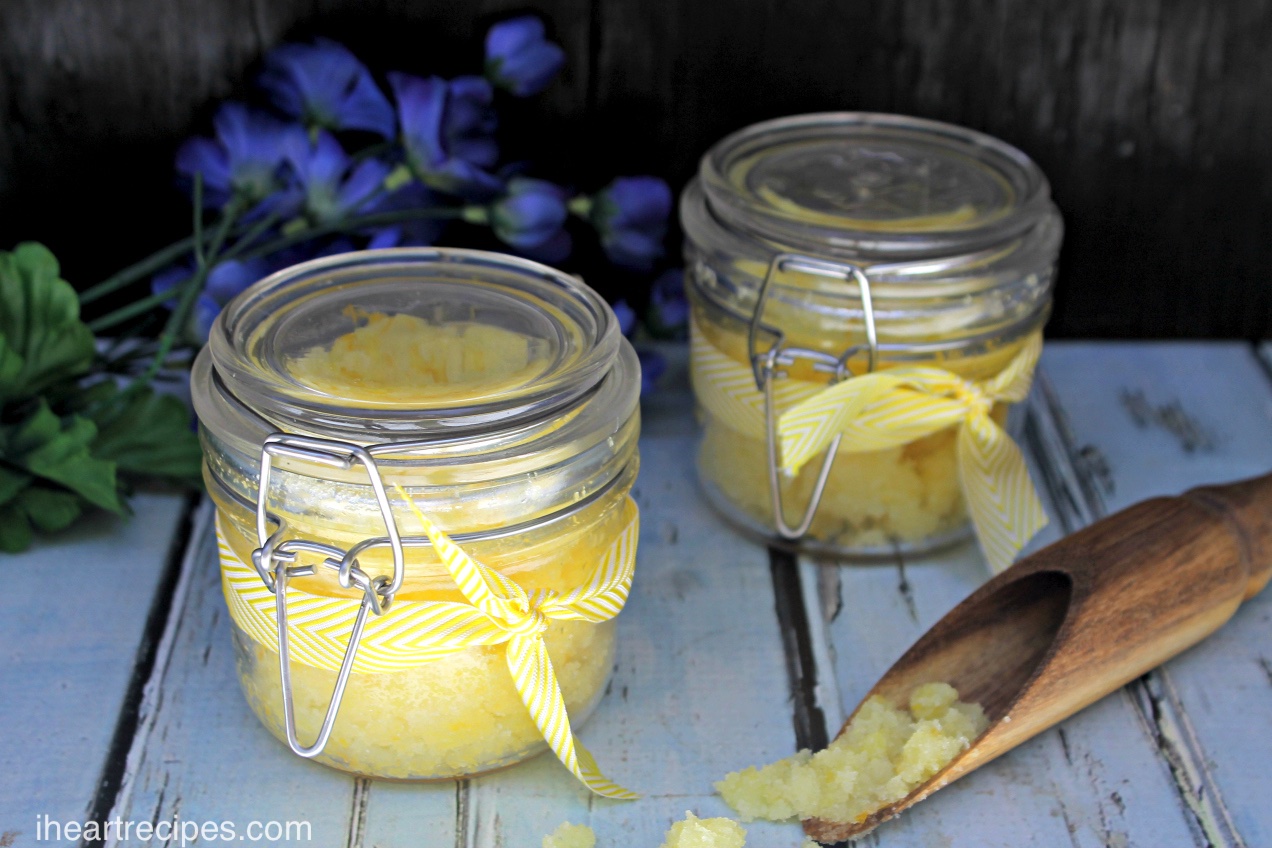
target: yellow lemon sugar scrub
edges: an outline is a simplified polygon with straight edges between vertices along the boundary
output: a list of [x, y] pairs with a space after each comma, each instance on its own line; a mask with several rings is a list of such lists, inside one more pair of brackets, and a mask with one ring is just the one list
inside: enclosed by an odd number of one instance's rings
[[700, 819], [691, 812], [687, 812], [684, 820], [674, 823], [668, 831], [660, 848], [744, 848], [747, 832], [736, 822], [727, 818], [714, 818]]
[[557, 827], [552, 833], [544, 837], [542, 841], [542, 848], [596, 848], [596, 837], [594, 831], [587, 825], [577, 825], [566, 822]]
[[941, 682], [918, 686], [909, 697], [908, 709], [898, 708], [875, 696], [865, 701], [842, 734], [825, 749], [814, 754], [807, 750], [761, 768], [751, 767], [728, 775], [715, 788], [745, 821], [756, 819], [776, 820], [819, 818], [839, 822], [857, 822], [884, 806], [900, 800], [947, 765], [985, 730], [989, 724], [980, 705], [961, 702], [955, 689]]
[[639, 515], [629, 493], [637, 471], [639, 365], [605, 302], [577, 280], [535, 263], [481, 251], [406, 249], [346, 254], [289, 268], [251, 287], [225, 309], [194, 369], [193, 388], [205, 453], [205, 480], [215, 503], [225, 591], [240, 680], [248, 703], [267, 729], [301, 755], [357, 775], [410, 780], [455, 778], [497, 769], [551, 748], [590, 789], [614, 797], [632, 797], [602, 774], [573, 735], [601, 698], [612, 668], [615, 617], [624, 604], [633, 569]]
[[[1027, 156], [1002, 142], [971, 130], [907, 117], [858, 113], [829, 113], [789, 117], [745, 128], [713, 146], [681, 198], [691, 319], [693, 386], [703, 435], [697, 464], [704, 490], [721, 513], [746, 530], [789, 540], [821, 554], [852, 556], [928, 549], [997, 522], [976, 512], [999, 488], [1017, 491], [998, 456], [1011, 450], [983, 422], [1001, 430], [1009, 407], [1027, 392], [1042, 328], [1049, 311], [1062, 226], [1043, 174]], [[985, 471], [969, 490], [967, 476], [978, 455]], [[832, 388], [855, 380], [860, 389], [835, 389], [837, 402], [818, 403]], [[982, 546], [1011, 548], [1017, 541], [982, 540]], [[959, 438], [965, 426], [979, 441], [971, 448]], [[890, 373], [895, 380], [859, 382], [866, 375]]]

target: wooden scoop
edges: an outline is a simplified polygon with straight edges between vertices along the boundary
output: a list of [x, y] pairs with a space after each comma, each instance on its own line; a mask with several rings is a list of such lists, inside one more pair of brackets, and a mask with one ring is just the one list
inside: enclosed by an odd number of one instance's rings
[[1257, 594], [1272, 577], [1272, 479], [1270, 475], [1229, 485], [1194, 489], [1181, 496], [1145, 501], [1106, 518], [1022, 560], [982, 586], [923, 635], [869, 692], [902, 706], [917, 685], [938, 681], [951, 683], [964, 701], [980, 703], [990, 723], [986, 731], [942, 770], [902, 799], [850, 824], [810, 818], [804, 825], [806, 833], [821, 843], [833, 843], [862, 835], [943, 787], [1052, 726], [1205, 638], [1228, 620], [1242, 603]]

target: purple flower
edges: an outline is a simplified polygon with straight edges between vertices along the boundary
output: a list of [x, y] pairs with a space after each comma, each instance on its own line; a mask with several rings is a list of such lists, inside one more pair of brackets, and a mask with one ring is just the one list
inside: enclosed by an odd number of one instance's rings
[[[442, 218], [420, 218], [401, 222], [396, 224], [372, 228], [367, 233], [370, 237], [368, 248], [381, 248], [403, 246], [433, 246], [448, 222]], [[419, 182], [413, 180], [390, 194], [373, 201], [365, 212], [393, 212], [413, 209], [440, 208], [445, 206], [437, 196]]]
[[[305, 136], [303, 129], [297, 125], [285, 123], [265, 113], [252, 110], [242, 103], [232, 102], [224, 104], [214, 118], [215, 138], [192, 138], [177, 151], [176, 169], [187, 185], [192, 184], [196, 174], [202, 174], [204, 207], [220, 208], [236, 196], [249, 205], [266, 201], [258, 211], [273, 211], [288, 200], [274, 193], [282, 186], [285, 156], [289, 146]], [[290, 209], [281, 209], [283, 215]]]
[[566, 190], [547, 181], [523, 177], [515, 177], [509, 181], [505, 194], [490, 206], [490, 222], [496, 236], [509, 245], [521, 249], [537, 248], [555, 237], [561, 230], [568, 216]]
[[219, 263], [209, 272], [203, 292], [220, 305], [224, 305], [248, 287], [274, 270], [264, 259], [254, 260], [227, 260]]
[[304, 122], [307, 126], [333, 130], [365, 130], [389, 139], [394, 135], [395, 119], [393, 109], [365, 66], [343, 45], [329, 39], [319, 38], [312, 44], [284, 44], [270, 51], [265, 58], [265, 68], [259, 79], [260, 84], [281, 111]]
[[307, 138], [293, 139], [287, 152], [287, 160], [290, 165], [294, 181], [293, 187], [301, 196], [300, 206], [306, 217], [315, 224], [333, 221], [347, 215], [366, 211], [378, 196], [390, 169], [388, 165], [378, 159], [369, 159], [355, 164], [332, 135], [324, 130], [318, 132], [312, 142]]
[[616, 265], [638, 271], [648, 271], [663, 254], [663, 245], [672, 204], [671, 190], [665, 181], [652, 176], [619, 177], [593, 198], [589, 216], [599, 235], [606, 254]]
[[[641, 369], [641, 396], [647, 396], [654, 391], [658, 380], [666, 370], [667, 362], [661, 354], [655, 351], [637, 348], [637, 354]], [[624, 298], [612, 303], [612, 308], [618, 321], [622, 334], [629, 338], [636, 332], [638, 323], [636, 314]]]
[[494, 139], [496, 117], [492, 108], [493, 90], [488, 82], [480, 77], [464, 76], [448, 81], [438, 77], [422, 78], [393, 72], [388, 78], [397, 102], [402, 145], [408, 164], [419, 179], [429, 187], [446, 193], [474, 198], [490, 197], [501, 189], [500, 180], [488, 171], [498, 160], [498, 148]]
[[637, 317], [634, 311], [624, 298], [612, 303], [612, 307], [619, 324], [620, 330], [624, 336], [630, 336], [636, 328]]
[[664, 272], [656, 278], [651, 287], [650, 310], [659, 331], [664, 334], [676, 335], [684, 330], [688, 323], [689, 309], [685, 293], [683, 269], [674, 268]]
[[261, 260], [263, 268], [260, 276], [263, 277], [294, 265], [314, 259], [335, 255], [356, 250], [358, 246], [348, 237], [342, 235], [324, 239], [315, 239], [304, 241], [272, 254]]
[[[194, 304], [191, 326], [199, 342], [206, 341], [213, 322], [225, 304], [242, 291], [274, 270], [271, 264], [262, 259], [240, 261], [230, 259], [217, 264], [210, 270], [204, 285]], [[155, 275], [151, 282], [152, 291], [156, 294], [166, 292], [190, 279], [196, 272], [192, 264], [174, 265]], [[174, 309], [178, 303], [175, 297], [164, 304], [170, 309]]]
[[641, 368], [641, 396], [651, 395], [655, 391], [657, 382], [666, 370], [667, 366], [665, 358], [656, 351], [638, 350], [637, 354]]
[[[191, 320], [192, 330], [198, 343], [203, 344], [207, 342], [212, 326], [222, 310], [224, 305], [217, 302], [205, 292], [199, 295], [195, 303]], [[642, 383], [642, 394], [645, 391]]]
[[547, 86], [564, 65], [566, 57], [562, 47], [545, 39], [545, 26], [538, 17], [527, 15], [495, 24], [488, 32], [485, 45], [486, 57], [485, 64], [486, 76], [496, 85], [520, 97], [537, 94]]
[[[152, 294], [156, 295], [170, 291], [179, 284], [192, 276], [193, 270], [189, 265], [174, 265], [154, 275], [151, 281], [151, 288]], [[164, 306], [170, 310], [176, 308], [178, 298], [174, 297], [164, 302]]]
[[569, 257], [573, 249], [573, 241], [568, 231], [564, 229], [560, 229], [544, 242], [531, 247], [517, 248], [515, 252], [530, 259], [550, 265], [561, 263]]

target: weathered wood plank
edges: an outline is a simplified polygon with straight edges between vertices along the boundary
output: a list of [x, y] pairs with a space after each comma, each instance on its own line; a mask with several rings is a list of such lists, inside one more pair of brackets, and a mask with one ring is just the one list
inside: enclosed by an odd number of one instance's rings
[[[624, 803], [592, 798], [551, 755], [449, 791], [451, 804], [459, 809], [463, 847], [534, 846], [564, 820], [592, 825], [601, 846], [659, 846], [666, 829], [689, 809], [702, 816], [727, 814], [711, 785], [730, 770], [784, 756], [794, 745], [785, 661], [777, 625], [766, 550], [731, 533], [709, 510], [696, 489], [692, 460], [695, 438], [682, 362], [675, 364], [658, 395], [643, 404], [642, 465], [634, 493], [643, 513], [637, 574], [628, 606], [621, 615], [614, 677], [608, 694], [579, 735], [610, 777], [644, 794], [642, 800]], [[418, 827], [436, 828], [431, 812], [418, 812], [410, 787], [372, 784], [365, 845], [407, 845]], [[800, 835], [796, 825], [750, 825], [751, 845], [796, 845]]]
[[[1247, 346], [1234, 344], [1144, 345], [1057, 344], [1047, 360], [1051, 381], [1064, 406], [1076, 438], [1106, 459], [1112, 488], [1105, 492], [1110, 512], [1152, 495], [1174, 493], [1193, 486], [1252, 476], [1272, 469], [1272, 396], [1265, 372]], [[1221, 631], [1149, 676], [1136, 696], [1200, 823], [1214, 839], [1252, 846], [1272, 843], [1272, 812], [1266, 804], [1270, 785], [1266, 764], [1272, 757], [1272, 662], [1272, 595], [1266, 592], [1246, 604]]]
[[[1010, 846], [1019, 844], [1101, 846], [1128, 839], [1134, 844], [1187, 845], [1195, 842], [1164, 768], [1156, 759], [1156, 750], [1141, 731], [1133, 704], [1120, 694], [1098, 704], [944, 790], [877, 831], [881, 844], [947, 844], [951, 846]], [[837, 597], [820, 596], [822, 607], [839, 610], [826, 624], [843, 715], [852, 710], [882, 673], [923, 632], [988, 576], [978, 551], [967, 544], [956, 550], [891, 566], [838, 568]], [[805, 564], [805, 579], [816, 579], [819, 565]]]
[[7, 584], [0, 598], [0, 700], [6, 727], [0, 749], [0, 844], [34, 844], [36, 815], [62, 822], [82, 822], [91, 811], [121, 717], [137, 707], [125, 702], [134, 685], [134, 671], [148, 649], [147, 615], [157, 591], [171, 591], [164, 583], [185, 513], [185, 498], [174, 494], [140, 494], [132, 501], [136, 514], [125, 520], [95, 514], [55, 538], [38, 541], [32, 551], [0, 560]]
[[[260, 725], [248, 708], [239, 689], [221, 585], [209, 504], [204, 505], [176, 595], [173, 610], [143, 707], [142, 721], [128, 759], [128, 773], [112, 815], [126, 821], [230, 822], [239, 834], [254, 821], [307, 822], [315, 844], [344, 845], [358, 798], [353, 778], [295, 757]], [[107, 845], [144, 844], [134, 839], [120, 839]]]
[[[1118, 844], [1202, 844], [1204, 834], [1185, 804], [1160, 753], [1154, 729], [1146, 725], [1132, 693], [1124, 691], [1104, 700], [939, 794], [880, 831], [881, 838], [946, 839], [957, 845], [1011, 844], [1016, 843], [1099, 845]], [[830, 580], [812, 564], [804, 565], [804, 581], [819, 580], [822, 590], [813, 602], [834, 614], [826, 621], [827, 652], [834, 656], [841, 711], [851, 710], [878, 677], [912, 641], [987, 577], [979, 553], [970, 545], [959, 550], [877, 569], [841, 567]], [[1091, 519], [1092, 499], [1081, 489], [1108, 485], [1090, 469], [1099, 467], [1099, 452], [1091, 450], [1082, 455], [1082, 482], [1066, 449], [1066, 422], [1054, 420], [1049, 376], [1057, 369], [1091, 375], [1108, 373], [1099, 357], [1057, 363], [1053, 344], [1044, 355], [1042, 373], [1023, 428], [1026, 451], [1053, 522], [1029, 547], [1034, 550]], [[986, 803], [993, 805], [995, 816], [984, 816]]]
[[[130, 781], [116, 813], [136, 819], [179, 812], [183, 819], [298, 819], [310, 821], [318, 841], [350, 845], [453, 844], [465, 846], [532, 845], [564, 819], [594, 824], [603, 844], [657, 845], [668, 824], [689, 808], [705, 815], [725, 813], [710, 784], [730, 769], [784, 755], [794, 748], [791, 709], [766, 555], [731, 534], [702, 505], [692, 484], [692, 442], [682, 394], [672, 391], [647, 407], [643, 471], [638, 487], [644, 517], [640, 569], [629, 608], [619, 622], [622, 636], [612, 692], [580, 735], [614, 777], [648, 794], [635, 804], [594, 801], [550, 757], [468, 784], [398, 785], [358, 782], [296, 759], [259, 728], [237, 692], [212, 552], [205, 535], [200, 567], [190, 571], [148, 704]], [[1047, 505], [1072, 525], [1144, 495], [1258, 470], [1272, 452], [1269, 392], [1247, 351], [1237, 346], [1188, 348], [1175, 355], [1155, 347], [1051, 345], [1044, 361], [1045, 379], [1070, 420], [1043, 422], [1052, 429], [1071, 426], [1069, 468], [1052, 468], [1109, 501], [1079, 493], [1077, 506]], [[871, 838], [900, 844], [1013, 845], [1199, 844], [1213, 823], [1186, 814], [1161, 752], [1161, 724], [1142, 718], [1131, 693], [1114, 695], [930, 800]], [[800, 571], [822, 678], [819, 683], [831, 727], [911, 640], [984, 578], [976, 551], [966, 549], [890, 567], [828, 569], [804, 562]], [[1212, 641], [1172, 663], [1157, 690], [1171, 717], [1182, 717], [1179, 739], [1202, 752], [1235, 827], [1248, 845], [1262, 845], [1266, 780], [1254, 769], [1268, 754], [1237, 730], [1272, 705], [1258, 679], [1227, 675], [1232, 658], [1267, 644], [1268, 619], [1245, 611]], [[753, 826], [752, 845], [796, 844], [794, 826]], [[1159, 484], [1163, 451], [1173, 443], [1180, 455], [1168, 483]], [[1151, 409], [1149, 429], [1139, 430], [1131, 413]], [[1185, 418], [1168, 411], [1176, 390]], [[1226, 642], [1250, 621], [1255, 629]], [[1217, 652], [1195, 670], [1197, 656]]]
[[[692, 428], [684, 385], [647, 404], [642, 473], [635, 493], [643, 514], [638, 575], [628, 609], [621, 618], [615, 677], [608, 695], [580, 735], [612, 777], [646, 794], [643, 800], [630, 804], [594, 800], [551, 756], [472, 782], [411, 785], [357, 781], [294, 757], [258, 726], [238, 690], [212, 543], [206, 525], [196, 541], [191, 568], [185, 576], [129, 766], [129, 779], [114, 814], [129, 819], [228, 820], [242, 826], [253, 819], [309, 821], [316, 842], [355, 845], [453, 844], [462, 846], [533, 845], [564, 820], [592, 823], [604, 844], [658, 845], [666, 828], [690, 809], [707, 816], [726, 812], [711, 786], [730, 769], [783, 756], [793, 745], [785, 662], [777, 626], [766, 551], [727, 532], [700, 501], [692, 481]], [[800, 836], [795, 825], [755, 825], [751, 831], [758, 844], [795, 844]]]

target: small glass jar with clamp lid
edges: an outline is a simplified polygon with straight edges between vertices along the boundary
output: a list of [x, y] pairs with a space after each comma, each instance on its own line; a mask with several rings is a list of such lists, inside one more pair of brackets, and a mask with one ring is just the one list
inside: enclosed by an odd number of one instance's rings
[[[849, 426], [799, 469], [784, 468], [779, 446], [800, 437], [784, 414], [820, 389], [862, 374], [907, 366], [934, 366], [968, 381], [992, 381], [1038, 335], [1049, 313], [1062, 224], [1043, 174], [1025, 154], [996, 139], [965, 128], [910, 117], [862, 113], [825, 113], [790, 117], [754, 125], [725, 138], [710, 150], [681, 198], [692, 334], [692, 377], [704, 434], [699, 456], [700, 479], [709, 498], [735, 525], [830, 555], [866, 555], [933, 548], [967, 534], [969, 512], [959, 478], [953, 427], [880, 449], [866, 449]], [[1007, 404], [994, 402], [991, 416], [1001, 424]]]
[[[260, 721], [298, 754], [359, 775], [401, 779], [441, 779], [474, 775], [516, 762], [548, 748], [544, 728], [512, 673], [511, 643], [528, 656], [545, 645], [564, 710], [576, 728], [601, 698], [613, 664], [614, 616], [621, 607], [634, 558], [637, 512], [629, 492], [638, 469], [639, 364], [605, 301], [576, 279], [533, 262], [477, 250], [395, 249], [346, 254], [293, 266], [252, 286], [225, 308], [195, 365], [192, 385], [205, 455], [205, 480], [216, 506], [223, 578], [243, 691]], [[589, 610], [568, 609], [583, 595], [596, 601]], [[599, 585], [609, 595], [574, 592]]]

